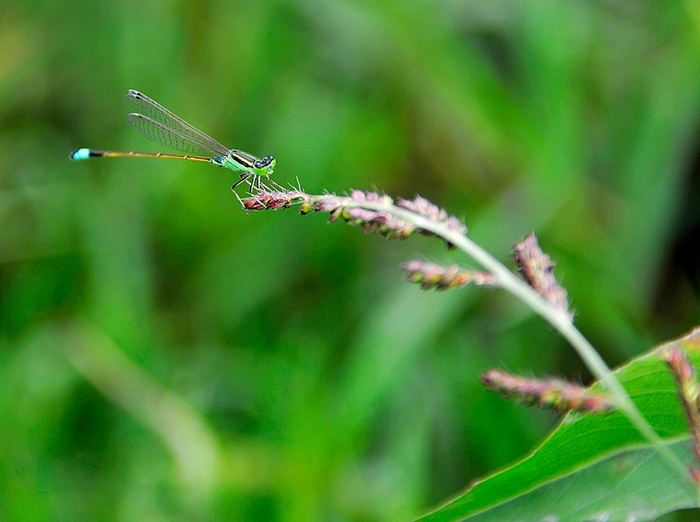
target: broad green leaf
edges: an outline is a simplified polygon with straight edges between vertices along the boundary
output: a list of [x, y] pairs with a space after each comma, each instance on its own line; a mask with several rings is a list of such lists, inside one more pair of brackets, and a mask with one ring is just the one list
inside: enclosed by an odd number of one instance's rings
[[[607, 415], [569, 413], [540, 447], [520, 462], [485, 479], [476, 481], [467, 491], [420, 520], [425, 522], [462, 521], [639, 521], [652, 520], [671, 511], [699, 506], [697, 490], [669, 466], [620, 412]], [[637, 358], [614, 372], [642, 413], [675, 455], [687, 466], [699, 466], [693, 462], [688, 425], [679, 400], [675, 380], [659, 355], [660, 346]], [[683, 348], [696, 366], [700, 363], [700, 329], [696, 329], [686, 336], [670, 343]]]

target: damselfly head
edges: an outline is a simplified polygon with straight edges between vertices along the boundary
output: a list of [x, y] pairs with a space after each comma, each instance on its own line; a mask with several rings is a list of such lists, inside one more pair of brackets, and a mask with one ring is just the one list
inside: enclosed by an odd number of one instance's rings
[[273, 173], [276, 163], [276, 159], [272, 156], [267, 156], [263, 158], [255, 161], [253, 165], [254, 165], [255, 175], [263, 177], [269, 177]]

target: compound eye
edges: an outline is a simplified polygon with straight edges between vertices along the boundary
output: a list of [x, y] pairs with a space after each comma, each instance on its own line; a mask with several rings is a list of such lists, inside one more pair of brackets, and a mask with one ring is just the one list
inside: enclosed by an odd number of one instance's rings
[[255, 168], [258, 169], [263, 169], [267, 167], [274, 161], [274, 157], [272, 156], [267, 156], [262, 159], [258, 160], [254, 163]]

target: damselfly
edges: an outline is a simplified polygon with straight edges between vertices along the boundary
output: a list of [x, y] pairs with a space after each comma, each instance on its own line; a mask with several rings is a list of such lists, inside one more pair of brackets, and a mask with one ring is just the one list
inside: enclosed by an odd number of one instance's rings
[[127, 151], [107, 151], [82, 148], [70, 154], [70, 158], [77, 161], [100, 157], [111, 158], [136, 157], [189, 160], [193, 161], [208, 162], [220, 167], [228, 168], [239, 174], [240, 178], [232, 187], [233, 192], [242, 204], [241, 199], [235, 191], [236, 187], [245, 181], [251, 186], [251, 195], [262, 189], [267, 189], [263, 181], [263, 177], [278, 187], [270, 178], [276, 164], [274, 156], [267, 156], [261, 159], [236, 149], [229, 149], [214, 139], [185, 121], [141, 92], [129, 89], [124, 99], [127, 106], [133, 111], [126, 116], [127, 123], [141, 135], [154, 142], [173, 149], [188, 153], [206, 153], [210, 156], [189, 155]]

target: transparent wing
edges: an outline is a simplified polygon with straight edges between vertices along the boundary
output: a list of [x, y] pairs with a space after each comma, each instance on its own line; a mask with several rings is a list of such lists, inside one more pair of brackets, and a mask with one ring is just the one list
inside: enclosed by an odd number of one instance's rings
[[186, 136], [171, 128], [166, 127], [161, 123], [141, 114], [135, 113], [131, 113], [126, 116], [126, 121], [133, 129], [146, 138], [154, 142], [172, 149], [188, 153], [203, 153], [215, 156], [227, 155], [227, 151], [212, 150], [208, 144], [199, 142], [191, 136]]
[[185, 152], [207, 152], [215, 156], [226, 156], [230, 150], [216, 140], [196, 128], [147, 96], [137, 91], [130, 89], [124, 99], [127, 106], [136, 112], [127, 115], [127, 123], [135, 130], [148, 139], [168, 147]]

